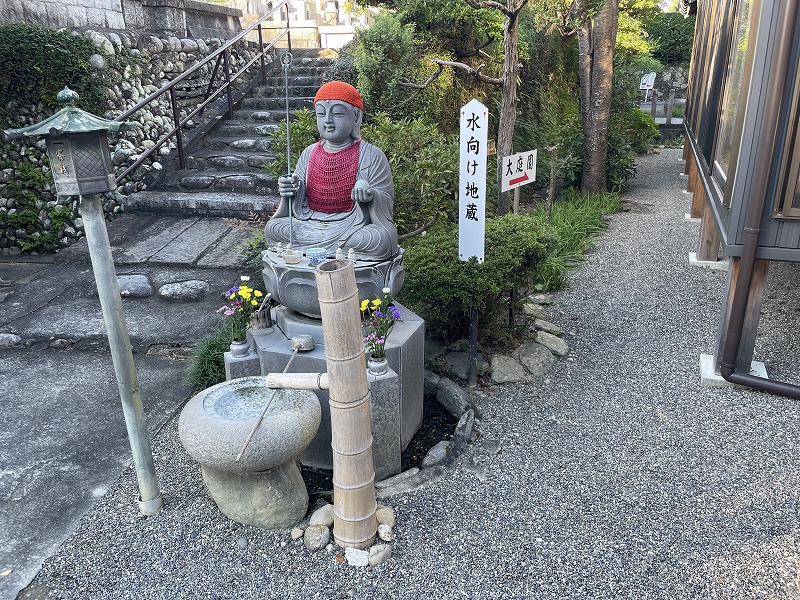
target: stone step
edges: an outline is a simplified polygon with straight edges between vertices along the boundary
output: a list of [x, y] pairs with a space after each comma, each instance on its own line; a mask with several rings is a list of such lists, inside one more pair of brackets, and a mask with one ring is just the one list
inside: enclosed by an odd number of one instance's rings
[[[318, 89], [322, 83], [322, 78], [310, 78], [295, 78], [290, 80], [289, 94], [290, 98], [307, 97], [314, 97]], [[258, 86], [252, 90], [251, 97], [274, 98], [285, 98], [285, 89], [283, 79], [274, 81], [268, 85]]]
[[127, 197], [125, 206], [126, 212], [144, 212], [162, 214], [196, 215], [224, 217], [249, 218], [255, 215], [267, 217], [273, 213], [279, 199], [277, 196], [252, 193], [234, 192], [225, 190], [215, 191], [199, 191], [185, 192], [169, 190], [170, 191], [145, 191], [137, 192]]
[[181, 171], [167, 178], [164, 185], [172, 189], [181, 189], [186, 191], [203, 190], [216, 190], [232, 192], [240, 191], [246, 193], [271, 193], [277, 191], [277, 178], [260, 170], [250, 168], [237, 171], [227, 171], [215, 169], [210, 169], [190, 171]]
[[259, 168], [274, 161], [277, 157], [273, 153], [233, 149], [229, 148], [225, 150], [199, 149], [186, 158], [186, 171], [202, 170], [210, 168], [227, 171], [239, 171], [244, 168]]
[[280, 126], [280, 122], [275, 121], [265, 122], [232, 120], [227, 120], [222, 122], [216, 127], [215, 134], [223, 137], [252, 138], [250, 137], [271, 136]]
[[203, 140], [203, 148], [198, 150], [198, 152], [208, 150], [222, 152], [230, 151], [237, 152], [241, 150], [250, 150], [254, 152], [262, 153], [271, 152], [273, 141], [271, 137], [252, 137], [220, 136], [217, 135], [208, 137]]
[[[284, 97], [247, 97], [242, 99], [241, 105], [241, 109], [268, 110], [285, 110], [286, 103]], [[289, 98], [289, 106], [290, 110], [296, 110], [302, 108], [307, 108], [311, 109], [313, 106], [313, 94], [306, 97]]]

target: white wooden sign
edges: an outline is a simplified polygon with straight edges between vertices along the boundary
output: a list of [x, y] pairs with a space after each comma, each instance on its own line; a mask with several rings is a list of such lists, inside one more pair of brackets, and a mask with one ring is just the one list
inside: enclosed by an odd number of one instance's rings
[[651, 72], [642, 76], [640, 81], [640, 85], [639, 90], [649, 90], [653, 89], [656, 76], [656, 72]]
[[487, 144], [488, 134], [488, 108], [474, 98], [461, 109], [460, 124], [459, 208], [459, 259], [465, 262], [474, 256], [481, 264], [484, 259], [486, 183]]
[[520, 153], [509, 156], [502, 159], [501, 191], [505, 192], [536, 180], [537, 149], [529, 151]]

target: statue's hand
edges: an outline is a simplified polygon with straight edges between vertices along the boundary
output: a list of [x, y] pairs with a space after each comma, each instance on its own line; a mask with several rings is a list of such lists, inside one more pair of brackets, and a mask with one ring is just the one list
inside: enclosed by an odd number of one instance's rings
[[278, 192], [281, 197], [292, 197], [295, 193], [297, 189], [298, 179], [296, 175], [290, 176], [282, 176], [278, 178]]
[[351, 199], [356, 202], [371, 202], [374, 196], [374, 190], [366, 180], [359, 179], [355, 184], [351, 194]]

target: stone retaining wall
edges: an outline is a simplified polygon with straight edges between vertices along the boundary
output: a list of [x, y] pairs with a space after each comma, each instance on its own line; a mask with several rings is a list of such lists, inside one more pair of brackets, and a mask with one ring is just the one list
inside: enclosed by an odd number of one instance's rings
[[[136, 35], [126, 32], [101, 34], [95, 31], [86, 31], [83, 35], [94, 42], [98, 52], [90, 60], [97, 75], [107, 82], [107, 110], [104, 116], [114, 118], [207, 56], [225, 42], [218, 38], [193, 39], [168, 36]], [[41, 245], [40, 252], [53, 252], [72, 243], [83, 235], [81, 219], [76, 214], [76, 199], [56, 198], [54, 186], [42, 185], [30, 191], [36, 196], [35, 210], [38, 214], [37, 223], [21, 226], [13, 216], [24, 204], [19, 201], [20, 191], [15, 187], [30, 163], [49, 176], [49, 167], [43, 162], [45, 148], [44, 141], [21, 143], [3, 138], [0, 148], [0, 160], [14, 164], [16, 168], [0, 170], [0, 218], [0, 241], [0, 254], [18, 253], [31, 244]], [[112, 160], [119, 174], [173, 127], [170, 97], [166, 94], [132, 117], [142, 127], [111, 139]], [[162, 167], [161, 161], [176, 145], [173, 141], [154, 154], [155, 158], [135, 171], [131, 179], [123, 183], [117, 192], [108, 196], [104, 203], [104, 210], [111, 215], [122, 211], [122, 196], [145, 188]], [[209, 83], [214, 62], [183, 82], [177, 90], [177, 102], [183, 116], [197, 104]], [[15, 128], [33, 124], [52, 114], [55, 110], [40, 103], [34, 106], [8, 106], [20, 119], [8, 125]], [[235, 73], [257, 53], [256, 45], [245, 41], [231, 52], [230, 69]]]

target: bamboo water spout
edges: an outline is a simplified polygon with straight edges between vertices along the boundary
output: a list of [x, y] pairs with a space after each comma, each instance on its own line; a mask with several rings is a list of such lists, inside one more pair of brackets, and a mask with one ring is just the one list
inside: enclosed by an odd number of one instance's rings
[[374, 542], [377, 530], [371, 424], [370, 397], [365, 368], [364, 345], [361, 333], [359, 302], [353, 264], [345, 260], [328, 260], [316, 269], [316, 276], [325, 345], [325, 353], [330, 392], [331, 440], [333, 456], [334, 520], [334, 541], [342, 547], [367, 548]]

